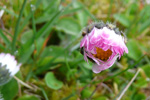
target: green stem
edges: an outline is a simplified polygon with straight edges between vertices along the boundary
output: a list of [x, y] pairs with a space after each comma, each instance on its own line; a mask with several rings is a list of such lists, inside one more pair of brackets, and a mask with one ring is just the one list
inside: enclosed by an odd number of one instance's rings
[[[32, 17], [31, 15], [32, 19], [32, 26], [34, 35], [33, 35], [32, 39], [32, 43], [31, 44], [35, 43], [34, 44], [36, 48], [35, 36], [36, 38], [36, 26], [34, 16], [34, 12], [31, 7], [31, 11], [32, 15], [31, 13]], [[31, 78], [33, 73], [32, 74], [34, 66], [36, 66], [36, 57], [34, 56], [33, 58], [34, 62], [32, 66], [31, 67], [31, 71], [30, 69], [27, 75], [25, 80], [27, 81]]]
[[22, 17], [25, 6], [25, 5], [27, 1], [28, 0], [24, 0], [22, 7], [20, 11], [19, 17], [17, 21], [17, 23], [15, 29], [14, 35], [12, 43], [12, 53], [13, 55], [16, 49], [15, 45], [17, 40], [18, 32], [19, 28], [19, 24], [21, 20], [21, 16]]

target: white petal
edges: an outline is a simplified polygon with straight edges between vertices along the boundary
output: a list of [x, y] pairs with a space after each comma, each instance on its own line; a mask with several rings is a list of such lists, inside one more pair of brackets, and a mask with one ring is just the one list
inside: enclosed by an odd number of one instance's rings
[[92, 71], [95, 73], [100, 73], [101, 71], [100, 65], [94, 64], [92, 68]]
[[11, 75], [13, 76], [14, 75], [19, 71], [21, 64], [20, 64], [16, 66], [14, 70], [13, 68]]

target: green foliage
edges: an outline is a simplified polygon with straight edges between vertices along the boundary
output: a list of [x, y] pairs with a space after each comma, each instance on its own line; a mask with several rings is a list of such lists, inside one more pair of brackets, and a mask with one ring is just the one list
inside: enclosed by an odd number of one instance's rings
[[139, 47], [139, 46], [135, 40], [129, 40], [127, 44], [129, 52], [128, 56], [137, 61], [139, 58], [140, 57], [142, 56], [142, 53]]
[[138, 93], [138, 95], [137, 93], [133, 99], [134, 100], [145, 100], [146, 98], [144, 94], [140, 93]]
[[2, 87], [1, 92], [3, 95], [4, 100], [14, 100], [14, 98], [18, 93], [18, 84], [16, 80], [14, 79], [11, 80], [11, 81], [6, 84]]
[[106, 97], [104, 96], [100, 96], [102, 97], [99, 97], [93, 100], [110, 100]]
[[93, 91], [91, 91], [88, 89], [84, 89], [81, 93], [82, 99], [89, 98], [92, 92]]
[[29, 95], [25, 95], [23, 96], [16, 100], [41, 100], [35, 96]]
[[81, 28], [78, 22], [72, 18], [70, 17], [66, 18], [68, 17], [66, 17], [61, 19], [57, 22], [56, 27], [56, 29], [59, 30], [65, 31], [64, 32], [72, 35], [76, 35], [80, 33]]
[[150, 69], [150, 64], [145, 64], [147, 65], [143, 65], [142, 68], [147, 76], [148, 77], [150, 77], [150, 73], [149, 75], [150, 72], [149, 67]]
[[8, 47], [10, 45], [10, 41], [9, 40], [4, 34], [1, 29], [0, 32], [0, 36]]
[[[129, 0], [114, 1], [116, 0], [92, 0], [87, 2], [87, 0], [10, 0], [9, 2], [6, 0], [1, 0], [4, 2], [0, 2], [0, 11], [4, 9], [4, 13], [0, 20], [0, 52], [10, 53], [16, 56], [17, 61], [22, 64], [20, 71], [16, 76], [20, 78], [24, 83], [36, 89], [35, 91], [31, 89], [13, 79], [8, 83], [0, 87], [0, 93], [5, 100], [68, 100], [89, 99], [91, 97], [92, 100], [111, 100], [117, 97], [134, 75], [136, 70], [140, 68], [140, 74], [136, 78], [124, 95], [121, 99], [128, 100], [146, 100], [149, 94], [150, 62], [150, 49], [149, 45], [150, 41], [150, 12], [149, 14], [150, 5], [143, 1], [143, 2], [136, 0], [132, 2]], [[129, 53], [124, 56], [111, 68], [98, 74], [94, 74], [92, 71], [92, 62], [86, 63], [83, 56], [79, 51], [79, 47], [81, 38], [81, 30], [93, 21], [102, 20], [106, 23], [108, 21], [112, 23], [114, 22], [119, 29], [123, 31], [127, 37], [127, 45]], [[99, 87], [92, 96], [91, 95], [93, 92], [100, 82], [105, 83]], [[7, 8], [2, 8], [4, 4]]]
[[61, 81], [57, 80], [52, 72], [48, 72], [45, 76], [45, 81], [48, 87], [49, 87], [56, 90], [60, 89], [63, 85], [63, 83]]
[[131, 22], [130, 21], [124, 14], [115, 14], [114, 17], [116, 20], [120, 22], [120, 23], [126, 27], [129, 27]]

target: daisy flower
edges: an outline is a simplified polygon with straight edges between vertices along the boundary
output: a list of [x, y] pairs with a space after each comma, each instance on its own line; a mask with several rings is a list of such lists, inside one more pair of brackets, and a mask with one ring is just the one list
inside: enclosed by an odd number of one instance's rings
[[15, 57], [8, 53], [7, 54], [3, 53], [0, 53], [0, 85], [6, 84], [15, 74], [19, 71], [21, 64], [17, 64], [17, 60], [16, 62]]
[[[87, 27], [83, 29], [82, 33], [83, 39], [82, 39], [80, 44], [81, 52], [84, 56], [84, 60], [88, 62], [88, 60], [90, 60], [95, 63], [92, 68], [92, 69], [94, 73], [98, 73], [102, 71], [103, 70], [110, 68], [115, 62], [118, 57], [119, 57], [119, 60], [124, 53], [124, 52], [128, 53], [128, 49], [125, 44], [126, 39], [124, 34], [120, 32], [118, 28], [112, 24], [108, 23], [104, 24], [103, 22], [97, 22], [99, 23], [94, 23]], [[123, 34], [124, 36], [121, 35]]]

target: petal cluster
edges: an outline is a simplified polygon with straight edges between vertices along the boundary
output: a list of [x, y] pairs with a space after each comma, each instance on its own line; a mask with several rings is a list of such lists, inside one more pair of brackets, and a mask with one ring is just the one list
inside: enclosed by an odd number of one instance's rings
[[2, 53], [0, 53], [0, 80], [1, 80], [0, 84], [6, 83], [7, 81], [19, 71], [21, 64], [17, 64], [17, 60], [16, 62], [15, 57], [10, 54], [6, 53], [8, 54]]
[[93, 72], [98, 73], [112, 66], [118, 57], [120, 58], [123, 54], [124, 52], [128, 53], [128, 48], [126, 47], [124, 37], [119, 34], [116, 34], [114, 30], [110, 29], [106, 26], [99, 29], [100, 28], [93, 27], [93, 28], [90, 33], [86, 34], [81, 41], [80, 45], [81, 46], [79, 47], [83, 49], [83, 53], [85, 61], [88, 61], [88, 58], [92, 59], [96, 64], [93, 67]]

